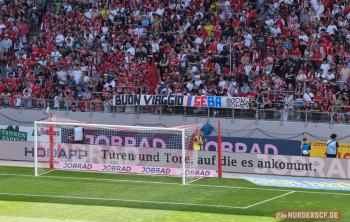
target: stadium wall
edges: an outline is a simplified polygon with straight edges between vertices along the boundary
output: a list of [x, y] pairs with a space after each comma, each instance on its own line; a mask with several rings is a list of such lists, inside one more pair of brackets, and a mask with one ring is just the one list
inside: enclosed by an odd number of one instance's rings
[[[339, 124], [334, 124], [332, 130], [329, 124], [308, 123], [306, 126], [303, 122], [284, 122], [281, 126], [279, 121], [260, 121], [235, 119], [233, 124], [230, 119], [222, 119], [221, 124], [221, 133], [223, 137], [252, 138], [261, 139], [284, 140], [294, 140], [301, 141], [303, 137], [307, 137], [311, 141], [326, 141], [332, 133], [337, 133], [339, 142], [350, 143], [349, 126]], [[209, 136], [217, 136], [217, 119], [211, 118], [191, 117], [175, 116], [141, 115], [118, 113], [114, 115], [110, 113], [91, 113], [69, 112], [67, 116], [65, 111], [53, 111], [54, 115], [86, 122], [105, 124], [132, 125], [165, 126], [175, 126], [188, 125], [200, 123], [209, 123], [215, 128]], [[33, 126], [33, 121], [48, 118], [48, 116], [45, 112], [33, 110], [23, 110], [22, 112], [14, 109], [0, 109], [0, 125], [10, 125]]]
[[[222, 162], [223, 168], [223, 172], [234, 173], [241, 173], [264, 174], [272, 175], [301, 176], [327, 178], [350, 179], [350, 159], [343, 159], [312, 157], [295, 156], [248, 153], [241, 153], [223, 152], [223, 157]], [[75, 163], [86, 163], [87, 156], [91, 156], [91, 152], [95, 153], [95, 157], [91, 163], [96, 164], [104, 165], [107, 170], [111, 164], [120, 165], [119, 161], [124, 162], [125, 160], [104, 159], [101, 152], [96, 153], [96, 149], [101, 151], [104, 146], [94, 146], [84, 150], [78, 145], [67, 145], [67, 147], [61, 146], [59, 150], [55, 149], [55, 155], [59, 161], [70, 163], [73, 168], [68, 169], [74, 169]], [[33, 161], [34, 155], [33, 142], [4, 141], [0, 141], [0, 158], [7, 160]], [[209, 151], [199, 151], [198, 156], [199, 170], [217, 170], [217, 152]], [[50, 158], [46, 154], [45, 149], [40, 149], [38, 153], [41, 159], [46, 161]], [[152, 148], [158, 156], [165, 149], [159, 148]], [[166, 167], [166, 161], [161, 165]], [[167, 158], [161, 158], [163, 162]], [[132, 167], [133, 161], [129, 161]], [[174, 154], [170, 159], [172, 160]]]

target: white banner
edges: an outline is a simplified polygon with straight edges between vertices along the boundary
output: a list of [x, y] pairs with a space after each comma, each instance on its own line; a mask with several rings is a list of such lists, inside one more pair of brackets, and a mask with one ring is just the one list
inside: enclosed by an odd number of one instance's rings
[[[312, 157], [294, 156], [238, 153], [222, 152], [222, 166], [223, 172], [234, 173], [247, 173], [272, 175], [327, 178], [342, 179], [350, 179], [350, 159]], [[140, 148], [108, 146], [91, 145], [87, 146], [75, 144], [76, 145], [68, 144], [56, 144], [54, 148], [54, 155], [56, 161], [76, 163], [90, 163], [116, 165], [141, 165], [139, 155], [144, 158], [143, 154], [148, 154], [153, 161], [160, 162], [159, 166], [170, 167], [176, 167], [181, 166], [180, 159], [181, 151], [169, 153], [169, 149], [161, 148]], [[0, 141], [0, 159], [9, 160], [34, 161], [34, 142], [22, 142]], [[198, 163], [199, 169], [206, 170], [217, 170], [217, 152], [209, 151], [198, 151]], [[49, 161], [49, 147], [38, 147], [38, 157], [40, 161]], [[155, 166], [149, 161], [143, 159], [142, 166]]]
[[205, 96], [192, 96], [170, 95], [156, 95], [158, 96], [150, 95], [115, 95], [113, 101], [114, 106], [132, 106], [139, 105], [143, 106], [154, 105], [182, 106], [193, 107], [210, 107], [221, 108], [244, 109], [249, 109], [249, 98], [241, 97], [227, 97]]

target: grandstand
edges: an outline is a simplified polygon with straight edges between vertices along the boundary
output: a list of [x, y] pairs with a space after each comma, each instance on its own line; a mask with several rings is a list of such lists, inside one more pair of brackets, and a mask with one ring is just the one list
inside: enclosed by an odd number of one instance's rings
[[[348, 220], [347, 200], [350, 193], [349, 175], [350, 139], [348, 132], [350, 106], [349, 101], [350, 53], [349, 34], [350, 10], [348, 1], [330, 0], [305, 0], [283, 1], [261, 0], [176, 0], [154, 1], [149, 0], [101, 1], [46, 0], [24, 1], [0, 0], [0, 221], [136, 221], [140, 220], [163, 221], [273, 221], [277, 219], [335, 219]], [[329, 158], [328, 142], [331, 134], [337, 134], [336, 158]], [[304, 137], [311, 148], [308, 156], [304, 156], [301, 150]]]

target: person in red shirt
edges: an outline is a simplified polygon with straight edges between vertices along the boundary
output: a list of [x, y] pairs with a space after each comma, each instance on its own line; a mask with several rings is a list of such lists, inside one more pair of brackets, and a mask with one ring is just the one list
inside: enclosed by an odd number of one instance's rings
[[203, 28], [205, 28], [205, 24], [202, 24], [199, 30], [198, 29], [198, 34], [201, 39], [203, 39], [208, 36], [208, 31]]
[[244, 97], [247, 96], [243, 93], [242, 93], [241, 89], [238, 89], [238, 93], [234, 96], [237, 97]]
[[84, 16], [83, 12], [82, 14], [81, 12], [78, 8], [77, 12], [76, 17], [75, 17], [81, 25], [82, 22], [84, 17]]
[[62, 66], [64, 67], [62, 68], [67, 68], [68, 66], [68, 65], [64, 59], [63, 57], [59, 57], [59, 60], [57, 64], [57, 67]]
[[330, 63], [331, 60], [334, 56], [334, 52], [333, 41], [329, 41], [329, 43], [326, 47], [327, 59]]
[[39, 52], [40, 56], [44, 55], [45, 56], [50, 55], [48, 54], [52, 54], [48, 51], [47, 52], [47, 48], [44, 46], [42, 46], [40, 51]]
[[38, 82], [35, 82], [33, 87], [32, 88], [32, 92], [34, 92], [36, 96], [41, 92], [41, 87], [40, 87]]
[[33, 46], [32, 53], [32, 57], [33, 61], [34, 59], [39, 57], [40, 53], [40, 47], [39, 49], [37, 44], [35, 44]]
[[299, 47], [296, 47], [294, 51], [293, 52], [293, 56], [294, 58], [297, 54], [300, 58], [301, 56], [301, 51], [299, 51]]
[[11, 86], [13, 83], [13, 78], [14, 80], [13, 74], [11, 71], [8, 75], [8, 76], [5, 81], [7, 89], [9, 90]]
[[44, 19], [50, 20], [52, 16], [50, 15], [50, 11], [45, 12], [47, 13], [42, 17], [42, 22], [44, 22]]
[[249, 94], [248, 92], [247, 97], [251, 99], [255, 99], [256, 97], [256, 92], [253, 92], [255, 91], [251, 88], [249, 91]]
[[[270, 50], [273, 44], [273, 39], [271, 35], [271, 33], [266, 39], [266, 47], [269, 51]], [[264, 53], [267, 54], [267, 53], [268, 52]]]
[[8, 7], [6, 9], [6, 13], [10, 14], [12, 11], [13, 14], [17, 14], [17, 10], [15, 6], [14, 7], [14, 2], [10, 2]]
[[3, 24], [5, 25], [8, 30], [11, 26], [11, 22], [7, 20], [9, 19], [7, 14], [6, 16], [5, 14], [5, 20]]
[[4, 85], [4, 83], [1, 79], [0, 82], [0, 96], [4, 91], [5, 90], [8, 88]]
[[19, 89], [19, 84], [15, 78], [11, 81], [13, 81], [11, 85], [9, 87], [9, 91], [14, 91], [18, 89]]
[[[325, 95], [322, 103], [322, 111], [325, 112], [329, 112], [331, 109], [331, 102], [328, 98], [328, 95]], [[324, 119], [328, 119], [329, 118], [329, 114], [325, 113], [324, 112], [323, 117]]]
[[26, 39], [26, 35], [29, 29], [26, 24], [25, 24], [23, 20], [20, 20], [19, 24], [17, 24], [18, 32], [18, 37], [20, 41], [20, 43], [24, 44], [22, 43], [27, 42]]
[[138, 71], [138, 65], [139, 64], [135, 63], [135, 59], [132, 59], [131, 62], [130, 66], [129, 64], [129, 68], [132, 72], [136, 72], [137, 69]]
[[285, 25], [282, 30], [282, 36], [285, 37], [290, 37], [291, 36], [291, 32], [288, 27], [289, 26]]
[[44, 82], [44, 87], [46, 91], [53, 90], [54, 89], [51, 83], [48, 79], [45, 79]]
[[317, 103], [322, 104], [323, 99], [323, 95], [321, 94], [321, 90], [319, 89], [317, 89], [317, 92], [314, 96], [314, 102], [319, 102]]
[[316, 65], [318, 72], [322, 63], [322, 55], [319, 50], [319, 49], [316, 48], [315, 52], [312, 57], [313, 60], [315, 65], [315, 67]]

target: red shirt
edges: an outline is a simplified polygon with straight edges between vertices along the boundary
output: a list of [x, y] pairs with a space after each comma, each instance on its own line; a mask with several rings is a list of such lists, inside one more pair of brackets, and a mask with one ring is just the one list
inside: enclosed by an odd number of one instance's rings
[[14, 84], [12, 83], [9, 87], [15, 90], [19, 87], [19, 84], [18, 83]]
[[256, 94], [252, 93], [254, 94], [250, 94], [250, 93], [246, 96], [249, 98], [255, 98], [256, 96]]
[[274, 22], [280, 25], [280, 28], [282, 31], [283, 27], [283, 23], [282, 19], [280, 20], [279, 21], [278, 19]]
[[33, 48], [32, 51], [32, 58], [34, 59], [39, 57], [40, 49], [38, 48]]
[[290, 36], [291, 34], [291, 32], [288, 28], [287, 30], [283, 29], [282, 31], [282, 35], [285, 35]]
[[39, 54], [42, 55], [46, 56], [50, 54], [50, 52], [48, 51], [40, 51]]
[[12, 12], [10, 11], [13, 10], [13, 13], [16, 14], [17, 12], [17, 11], [16, 7], [7, 7], [6, 10], [7, 14], [8, 13]]
[[321, 53], [314, 53], [312, 57], [312, 58], [319, 59], [319, 61], [315, 61], [315, 63], [317, 66], [321, 66], [322, 61], [321, 63], [322, 55]]
[[[36, 96], [39, 95], [37, 94], [41, 92], [41, 87], [37, 86], [39, 87], [34, 87], [33, 85], [32, 89], [33, 93], [34, 91]], [[72, 95], [71, 93], [70, 95]]]
[[0, 86], [0, 93], [1, 95], [6, 88], [6, 86], [2, 85], [4, 86]]
[[321, 94], [315, 94], [314, 96], [314, 100], [321, 100], [321, 103], [323, 99], [323, 95]]
[[296, 52], [298, 51], [293, 51], [293, 56], [297, 55], [301, 56], [301, 51]]
[[273, 42], [273, 38], [267, 38], [266, 41], [266, 47], [269, 48], [271, 47]]
[[9, 28], [11, 26], [11, 22], [3, 22], [3, 24], [7, 27], [5, 28]]
[[327, 54], [332, 55], [333, 55], [333, 46], [329, 45], [328, 46], [327, 44], [326, 49]]
[[138, 65], [135, 63], [131, 64], [130, 63], [129, 67], [131, 71], [136, 71], [138, 69]]
[[130, 83], [131, 82], [134, 81], [135, 77], [134, 75], [127, 75], [126, 77]]
[[198, 32], [199, 37], [203, 39], [204, 37], [208, 36], [208, 34], [207, 30], [202, 29], [204, 30], [200, 29]]
[[323, 103], [322, 107], [323, 111], [327, 111], [329, 106], [330, 106], [330, 100], [324, 100]]
[[13, 80], [11, 78], [7, 78], [5, 82], [7, 84], [5, 85], [11, 86], [13, 84]]

